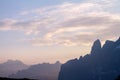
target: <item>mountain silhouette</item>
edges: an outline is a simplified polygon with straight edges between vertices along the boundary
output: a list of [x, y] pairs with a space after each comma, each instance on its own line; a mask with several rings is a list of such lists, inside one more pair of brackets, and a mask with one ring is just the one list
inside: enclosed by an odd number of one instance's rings
[[27, 69], [29, 67], [20, 61], [16, 60], [8, 60], [8, 61], [0, 64], [0, 77], [8, 77], [10, 75], [15, 73], [20, 70]]
[[120, 37], [117, 41], [113, 41], [107, 40], [103, 46], [104, 47], [101, 47], [101, 43], [100, 40], [96, 40], [93, 44], [91, 51], [91, 53], [86, 55], [83, 57], [81, 56], [78, 60], [77, 58], [72, 60], [70, 60], [61, 66], [61, 71], [60, 69], [58, 80], [115, 80], [118, 75], [120, 75]]
[[95, 41], [92, 47], [91, 54], [95, 54], [100, 52], [101, 50], [101, 43], [99, 39]]
[[27, 69], [19, 71], [15, 74], [10, 75], [9, 77], [14, 78], [28, 78], [32, 79], [47, 80], [57, 80], [61, 65], [62, 64], [58, 61], [54, 64], [45, 63], [41, 64], [33, 65], [31, 66]]

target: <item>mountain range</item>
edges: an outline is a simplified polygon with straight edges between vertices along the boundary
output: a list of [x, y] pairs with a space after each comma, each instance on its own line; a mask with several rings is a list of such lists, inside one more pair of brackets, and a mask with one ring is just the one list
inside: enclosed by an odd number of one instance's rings
[[8, 60], [8, 61], [0, 64], [0, 77], [7, 77], [12, 74], [14, 74], [18, 71], [20, 70], [27, 69], [29, 66], [25, 64], [18, 60]]
[[84, 56], [80, 56], [80, 57], [81, 58], [77, 59], [78, 58], [70, 60], [61, 66], [61, 69], [59, 75], [58, 80], [115, 80], [118, 76], [119, 74], [120, 76], [120, 37], [118, 40], [114, 41], [107, 40], [103, 46], [101, 46], [101, 43], [99, 39], [94, 42], [92, 47], [91, 50], [90, 54], [88, 54]]
[[45, 80], [57, 80], [61, 65], [62, 64], [58, 61], [54, 64], [52, 64], [46, 63], [33, 65], [31, 66], [27, 69], [26, 69], [19, 71], [15, 74], [10, 75], [9, 77], [12, 78], [28, 78], [32, 79]]

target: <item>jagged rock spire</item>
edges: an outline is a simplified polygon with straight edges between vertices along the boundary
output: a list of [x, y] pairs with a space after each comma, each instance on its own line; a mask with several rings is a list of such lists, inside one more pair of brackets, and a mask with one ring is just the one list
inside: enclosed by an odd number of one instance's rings
[[97, 39], [94, 43], [91, 50], [91, 54], [95, 54], [99, 52], [101, 49], [101, 43], [99, 39]]

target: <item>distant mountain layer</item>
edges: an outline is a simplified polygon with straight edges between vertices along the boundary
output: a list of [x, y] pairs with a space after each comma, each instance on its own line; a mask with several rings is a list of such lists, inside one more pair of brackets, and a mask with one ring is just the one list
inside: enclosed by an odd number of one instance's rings
[[61, 65], [61, 64], [59, 61], [54, 64], [51, 64], [47, 63], [39, 64], [31, 66], [27, 69], [19, 71], [15, 74], [10, 75], [9, 77], [14, 78], [29, 78], [33, 79], [46, 80], [57, 80]]
[[118, 40], [114, 42], [115, 41], [111, 41], [107, 40], [103, 46], [104, 47], [101, 47], [101, 43], [100, 40], [96, 40], [93, 45], [91, 51], [91, 53], [86, 55], [83, 58], [81, 55], [80, 59], [75, 59], [71, 60], [66, 63], [62, 65], [59, 75], [58, 80], [115, 80], [118, 75], [120, 75], [120, 37]]
[[0, 64], [0, 77], [7, 77], [12, 74], [14, 74], [18, 71], [20, 70], [27, 69], [29, 67], [20, 61], [16, 60], [8, 60], [7, 62]]

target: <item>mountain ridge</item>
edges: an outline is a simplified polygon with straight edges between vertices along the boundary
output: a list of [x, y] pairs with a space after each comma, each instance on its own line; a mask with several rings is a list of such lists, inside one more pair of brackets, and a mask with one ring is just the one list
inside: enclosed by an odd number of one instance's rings
[[0, 64], [0, 70], [1, 74], [0, 72], [0, 77], [8, 77], [10, 75], [15, 73], [20, 70], [27, 69], [29, 66], [18, 60], [8, 60], [5, 62]]
[[119, 49], [120, 43], [120, 38], [116, 41], [111, 41], [107, 40], [103, 46], [101, 48], [101, 44], [100, 40], [96, 40], [93, 44], [92, 48], [91, 49], [91, 53], [86, 55], [84, 57], [80, 57], [78, 60], [77, 58], [75, 59], [70, 60], [61, 66], [61, 69], [59, 75], [58, 80], [114, 80], [120, 73], [120, 63], [119, 65], [120, 57], [120, 47]]
[[52, 64], [48, 63], [44, 63], [40, 64], [32, 65], [27, 69], [26, 69], [19, 71], [15, 74], [10, 75], [9, 77], [12, 78], [28, 78], [33, 79], [48, 80], [57, 80], [57, 79], [60, 69], [61, 64], [58, 60], [56, 63]]

